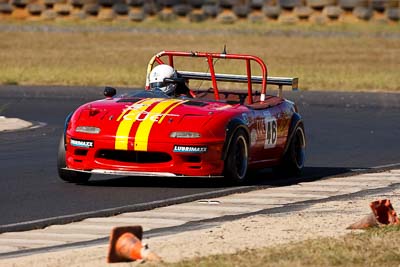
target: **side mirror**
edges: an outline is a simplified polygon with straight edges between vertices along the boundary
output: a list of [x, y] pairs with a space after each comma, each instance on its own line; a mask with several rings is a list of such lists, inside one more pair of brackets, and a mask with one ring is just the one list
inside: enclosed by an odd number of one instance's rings
[[104, 96], [108, 97], [112, 98], [111, 97], [115, 96], [117, 92], [115, 88], [109, 87], [105, 87], [104, 92]]

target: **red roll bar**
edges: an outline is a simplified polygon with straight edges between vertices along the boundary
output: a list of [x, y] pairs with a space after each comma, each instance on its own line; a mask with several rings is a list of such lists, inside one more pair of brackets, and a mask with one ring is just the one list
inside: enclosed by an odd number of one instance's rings
[[[213, 61], [215, 59], [230, 59], [245, 60], [246, 64], [248, 91], [248, 104], [253, 104], [252, 89], [252, 84], [254, 79], [251, 75], [251, 61], [254, 61], [259, 64], [262, 72], [261, 81], [262, 87], [261, 92], [260, 101], [264, 101], [265, 99], [267, 84], [267, 68], [263, 60], [258, 57], [249, 55], [235, 54], [218, 53], [196, 52], [189, 52], [167, 51], [163, 51], [153, 56], [149, 63], [147, 71], [146, 88], [147, 90], [149, 87], [149, 75], [155, 61], [160, 64], [164, 64], [164, 61], [160, 58], [167, 56], [168, 58], [168, 64], [174, 68], [174, 57], [202, 57], [206, 58], [209, 65], [210, 75], [204, 74], [204, 78], [210, 78], [212, 82], [213, 86], [215, 99], [219, 101], [219, 92], [217, 82], [217, 77], [222, 76], [215, 73]], [[231, 77], [230, 81], [235, 81], [233, 75], [227, 75]], [[198, 75], [201, 73], [194, 73]], [[240, 80], [243, 82], [243, 79]]]

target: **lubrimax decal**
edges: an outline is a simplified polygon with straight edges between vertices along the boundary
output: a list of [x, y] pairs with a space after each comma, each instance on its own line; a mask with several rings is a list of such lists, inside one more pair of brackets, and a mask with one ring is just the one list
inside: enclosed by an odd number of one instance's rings
[[173, 151], [174, 152], [194, 153], [203, 153], [207, 152], [207, 147], [205, 146], [185, 146], [175, 145]]
[[93, 148], [94, 146], [94, 142], [92, 141], [83, 140], [71, 139], [70, 143], [72, 146], [88, 148]]

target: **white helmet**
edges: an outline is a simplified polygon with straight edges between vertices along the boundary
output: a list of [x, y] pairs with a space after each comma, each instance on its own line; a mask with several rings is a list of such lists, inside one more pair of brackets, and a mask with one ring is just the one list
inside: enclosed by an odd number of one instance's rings
[[176, 88], [176, 84], [175, 83], [171, 84], [168, 84], [164, 82], [165, 77], [166, 78], [171, 78], [175, 76], [176, 74], [175, 70], [170, 66], [166, 64], [161, 64], [152, 69], [150, 73], [149, 78], [150, 89], [153, 90], [158, 89], [162, 91], [166, 94], [169, 95], [173, 95]]

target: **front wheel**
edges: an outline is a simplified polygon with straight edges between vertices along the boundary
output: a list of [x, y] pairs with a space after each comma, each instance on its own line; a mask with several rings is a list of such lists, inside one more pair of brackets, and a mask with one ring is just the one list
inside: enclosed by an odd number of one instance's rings
[[246, 180], [248, 165], [248, 144], [246, 136], [243, 130], [239, 129], [235, 134], [232, 139], [231, 143], [229, 147], [227, 156], [225, 160], [224, 174], [225, 178], [226, 178], [235, 183], [242, 183]]
[[57, 168], [59, 177], [63, 180], [68, 182], [75, 183], [85, 183], [90, 179], [91, 175], [91, 173], [78, 172], [74, 171], [67, 170], [63, 169], [66, 167], [66, 160], [65, 155], [66, 153], [64, 140], [64, 136], [62, 136], [59, 143], [57, 161]]

